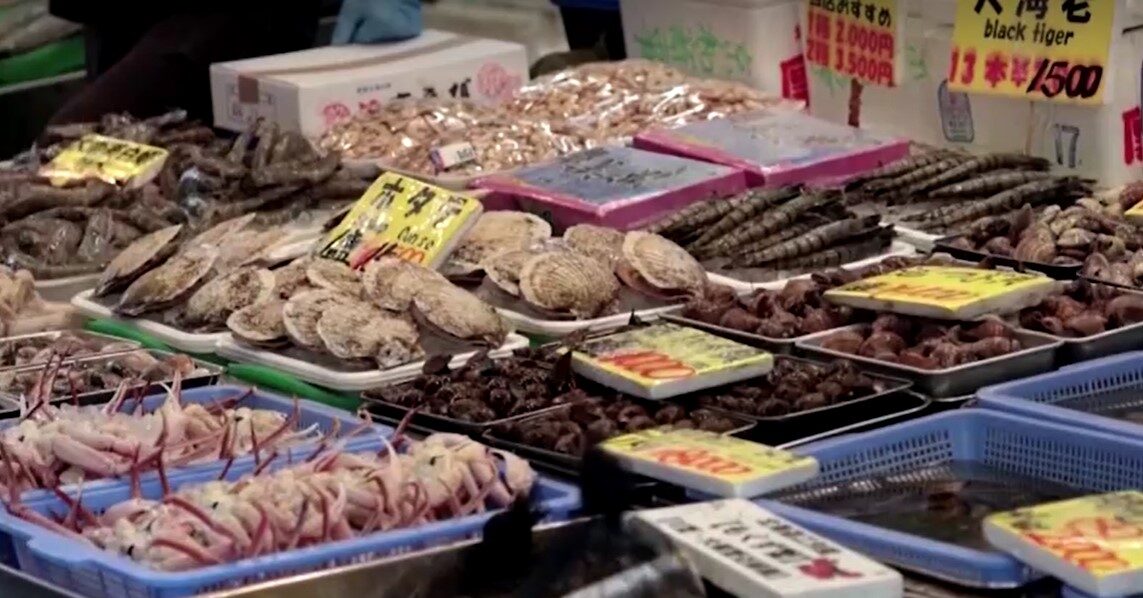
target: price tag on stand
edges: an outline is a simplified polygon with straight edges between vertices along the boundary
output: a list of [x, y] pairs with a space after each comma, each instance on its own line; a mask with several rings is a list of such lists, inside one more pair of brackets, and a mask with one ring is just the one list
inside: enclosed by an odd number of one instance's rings
[[1113, 41], [1118, 38], [1117, 14], [1118, 0], [959, 0], [957, 4], [948, 77], [949, 90], [994, 94], [1031, 100], [1093, 105], [1105, 104], [1110, 97], [1109, 88], [1114, 71], [1111, 62]]
[[431, 268], [439, 266], [480, 215], [483, 206], [477, 200], [418, 180], [393, 173], [385, 173], [375, 181], [336, 227], [331, 230], [316, 251], [321, 258], [341, 260], [356, 269], [383, 252]]
[[84, 136], [65, 148], [54, 158], [40, 169], [40, 174], [49, 179], [53, 185], [61, 185], [85, 179], [100, 179], [110, 184], [137, 187], [147, 183], [156, 176], [168, 157], [168, 151], [162, 148], [96, 134], [90, 134]]
[[664, 542], [684, 553], [705, 579], [732, 595], [771, 598], [885, 598], [902, 596], [904, 581], [899, 573], [775, 515], [762, 507], [743, 499], [729, 499], [633, 512], [623, 522], [626, 528], [655, 542]]
[[1133, 490], [1066, 500], [992, 515], [985, 520], [984, 533], [989, 542], [1038, 570], [1047, 572], [1086, 592], [1101, 596], [1126, 596], [1143, 587], [1143, 492]]
[[615, 457], [630, 471], [717, 496], [734, 497], [756, 496], [803, 482], [818, 474], [818, 462], [812, 458], [741, 439], [693, 429], [651, 429], [611, 438], [599, 445]]
[[841, 75], [853, 77], [865, 83], [893, 87], [900, 81], [902, 71], [903, 15], [897, 0], [806, 0], [805, 58], [808, 62], [831, 69]]
[[1057, 283], [1045, 275], [962, 267], [934, 266], [917, 266], [860, 280], [828, 290], [823, 296], [830, 302], [860, 308], [933, 318], [970, 320], [992, 313], [1010, 313], [1038, 303], [1057, 290]]

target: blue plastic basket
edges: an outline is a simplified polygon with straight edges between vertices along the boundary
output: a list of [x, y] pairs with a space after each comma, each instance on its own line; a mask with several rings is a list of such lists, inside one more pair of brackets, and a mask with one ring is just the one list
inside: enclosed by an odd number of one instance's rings
[[[815, 443], [794, 450], [814, 457], [820, 462], [820, 477], [791, 490], [804, 490], [940, 465], [954, 461], [975, 462], [1008, 472], [1093, 492], [1143, 487], [1143, 441], [1025, 418], [983, 409], [968, 409], [936, 415], [870, 432]], [[1024, 564], [1001, 552], [970, 549], [769, 500], [761, 500], [759, 504], [875, 559], [971, 587], [1002, 588], [1016, 587], [1037, 578]]]
[[1099, 415], [1109, 409], [1138, 404], [1143, 410], [1143, 351], [1136, 351], [1064, 367], [1054, 372], [987, 387], [978, 392], [979, 404], [983, 407], [1034, 418], [1143, 439], [1143, 425]]
[[[338, 424], [344, 434], [362, 421], [350, 413], [308, 401], [302, 400], [299, 404], [299, 427], [308, 427], [316, 424], [321, 431], [329, 432]], [[182, 397], [183, 403], [208, 403], [215, 400], [246, 393], [247, 387], [225, 385], [183, 390]], [[242, 405], [250, 408], [292, 412], [294, 407], [293, 400], [255, 390], [253, 394], [243, 401]], [[381, 435], [390, 436], [393, 431], [391, 427], [376, 425], [377, 434], [360, 434], [346, 442], [345, 449], [353, 451], [379, 450], [382, 446]], [[171, 469], [167, 474], [171, 482], [179, 482], [189, 475], [204, 472], [215, 477], [226, 465], [226, 460], [214, 460], [185, 467]], [[128, 488], [130, 480], [120, 479], [106, 479], [86, 482], [81, 486], [85, 496], [102, 489]], [[22, 493], [21, 499], [22, 503], [34, 506], [46, 501], [50, 503], [58, 500], [51, 490], [33, 490]], [[0, 562], [11, 565], [16, 564], [11, 541], [0, 531]], [[144, 397], [143, 410], [148, 411], [158, 408], [166, 398], [165, 393]], [[253, 455], [235, 458], [232, 468], [236, 471], [247, 471], [256, 462]], [[157, 481], [158, 472], [148, 472], [140, 477], [144, 482]], [[81, 487], [75, 485], [61, 486], [65, 492], [75, 495]], [[317, 445], [290, 447], [300, 453], [307, 453]], [[4, 420], [0, 425], [1, 430], [18, 424], [18, 420]], [[134, 407], [134, 402], [128, 402], [125, 408]]]
[[[1061, 588], [1060, 594], [1060, 598], [1096, 598], [1094, 595], [1083, 592], [1084, 591], [1066, 585]], [[1137, 594], [1132, 594], [1127, 596], [1115, 597], [1118, 598], [1143, 598], [1143, 593], [1139, 593]]]
[[[493, 513], [485, 513], [406, 529], [376, 533], [366, 536], [182, 572], [162, 572], [143, 566], [126, 557], [106, 552], [80, 541], [65, 537], [7, 513], [0, 514], [0, 529], [12, 538], [21, 569], [56, 585], [93, 598], [176, 598], [284, 576], [353, 563], [477, 536]], [[533, 502], [546, 513], [545, 521], [565, 520], [581, 505], [579, 490], [573, 486], [540, 476], [533, 490]], [[113, 504], [130, 498], [130, 489], [110, 488], [83, 494], [83, 504], [97, 515]], [[32, 509], [41, 514], [65, 514], [68, 506], [58, 500], [42, 502]], [[172, 487], [215, 480], [217, 472], [199, 472], [186, 477]], [[156, 479], [143, 484], [142, 493], [145, 498], [158, 498], [163, 490]], [[251, 470], [248, 466], [240, 471], [232, 469], [226, 478], [234, 480]]]

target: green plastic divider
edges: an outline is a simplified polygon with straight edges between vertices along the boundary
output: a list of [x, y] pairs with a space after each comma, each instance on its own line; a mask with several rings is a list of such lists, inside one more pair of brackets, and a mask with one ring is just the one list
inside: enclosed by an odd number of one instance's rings
[[227, 368], [227, 375], [253, 385], [269, 389], [292, 396], [309, 399], [329, 406], [349, 411], [356, 411], [362, 402], [359, 398], [338, 393], [303, 381], [291, 375], [272, 368], [258, 365], [233, 363]]
[[0, 60], [0, 86], [38, 80], [83, 70], [85, 65], [85, 55], [83, 38], [78, 35], [49, 44]]
[[92, 319], [87, 322], [85, 328], [90, 331], [102, 334], [119, 337], [138, 342], [145, 348], [178, 353], [183, 353], [199, 360], [223, 366], [228, 366], [230, 361], [215, 354], [194, 353], [175, 349], [147, 334], [130, 324], [110, 319]]

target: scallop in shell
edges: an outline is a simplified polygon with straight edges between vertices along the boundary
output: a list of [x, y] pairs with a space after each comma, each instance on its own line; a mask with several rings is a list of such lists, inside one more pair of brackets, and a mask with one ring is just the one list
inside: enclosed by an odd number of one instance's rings
[[210, 274], [219, 256], [218, 250], [210, 246], [202, 246], [174, 256], [162, 265], [146, 273], [133, 282], [124, 292], [114, 310], [118, 314], [136, 316], [148, 312], [163, 309], [187, 296]]
[[283, 346], [289, 343], [282, 313], [285, 302], [277, 298], [273, 298], [268, 301], [247, 306], [232, 313], [226, 320], [226, 326], [237, 339], [244, 342], [258, 347], [275, 348]]
[[364, 293], [360, 273], [354, 270], [344, 263], [336, 260], [320, 259], [311, 260], [305, 270], [305, 276], [309, 283], [315, 287], [335, 291], [353, 297], [362, 297]]
[[307, 268], [314, 258], [304, 257], [293, 260], [283, 267], [273, 270], [275, 277], [275, 292], [283, 299], [288, 299], [299, 292], [312, 288], [307, 277]]
[[393, 367], [412, 361], [422, 354], [418, 342], [418, 333], [415, 327], [406, 320], [385, 315], [381, 310], [363, 304], [360, 308], [326, 310], [317, 323], [317, 331], [327, 351], [336, 357], [347, 360], [376, 360], [381, 368]]
[[627, 233], [623, 243], [623, 258], [616, 270], [622, 280], [633, 289], [654, 297], [667, 298], [682, 296], [699, 297], [705, 292], [707, 281], [705, 270], [698, 261], [680, 246], [660, 235], [639, 231], [632, 231]]
[[209, 281], [192, 294], [186, 302], [182, 312], [181, 325], [188, 328], [200, 330], [213, 330], [222, 327], [233, 312], [251, 305], [263, 302], [271, 298], [274, 292], [274, 274], [266, 269], [247, 266], [221, 276]]
[[536, 256], [536, 252], [529, 249], [516, 249], [499, 253], [484, 260], [481, 265], [488, 279], [500, 289], [516, 298], [520, 295], [520, 274], [528, 260]]
[[551, 225], [540, 217], [530, 213], [515, 211], [493, 211], [483, 213], [454, 250], [446, 267], [450, 273], [465, 274], [478, 270], [486, 259], [494, 255], [505, 251], [526, 248], [551, 237], [552, 233]]
[[591, 318], [600, 314], [606, 307], [614, 302], [620, 290], [620, 284], [607, 266], [592, 257], [568, 251], [545, 253], [532, 257], [524, 264], [519, 276], [519, 287], [522, 296], [528, 303], [545, 311], [560, 313], [569, 313], [578, 318]]
[[439, 273], [397, 258], [386, 256], [371, 262], [365, 267], [362, 279], [365, 295], [381, 308], [398, 312], [406, 311], [411, 305], [415, 296], [421, 288], [431, 283], [447, 283], [445, 277]]
[[256, 262], [263, 255], [266, 250], [287, 238], [289, 234], [280, 228], [273, 228], [262, 231], [247, 229], [238, 231], [219, 245], [220, 259], [216, 267], [221, 272], [228, 272], [236, 268]]
[[224, 221], [200, 233], [183, 246], [189, 248], [203, 245], [220, 245], [235, 234], [244, 229], [253, 221], [257, 214], [253, 212], [248, 214]]
[[569, 227], [564, 233], [563, 238], [568, 247], [577, 252], [597, 259], [613, 270], [620, 261], [623, 253], [624, 233], [613, 229], [590, 224], [579, 224]]
[[122, 250], [108, 265], [101, 274], [93, 292], [93, 296], [103, 296], [130, 284], [153, 265], [163, 260], [173, 252], [177, 246], [175, 240], [182, 229], [182, 225], [174, 225], [148, 234], [141, 237]]
[[426, 282], [413, 298], [413, 314], [426, 331], [435, 333], [447, 340], [455, 339], [470, 344], [480, 344], [496, 347], [502, 345], [510, 330], [507, 324], [492, 307], [471, 293], [446, 281]]
[[313, 350], [324, 350], [324, 345], [317, 331], [317, 325], [323, 313], [328, 310], [344, 309], [358, 301], [336, 292], [323, 289], [316, 289], [297, 294], [286, 302], [282, 310], [282, 319], [288, 336], [296, 345]]

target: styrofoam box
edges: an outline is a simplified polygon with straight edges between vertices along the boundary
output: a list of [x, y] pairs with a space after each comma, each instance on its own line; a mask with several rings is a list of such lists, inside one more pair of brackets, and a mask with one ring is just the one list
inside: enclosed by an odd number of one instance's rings
[[[1062, 172], [1094, 178], [1112, 186], [1140, 178], [1143, 150], [1141, 145], [1139, 119], [1143, 61], [1143, 29], [1131, 30], [1143, 22], [1143, 16], [1128, 10], [1120, 20], [1125, 32], [1114, 44], [1108, 103], [1102, 106], [1073, 106], [979, 94], [949, 93], [945, 82], [951, 50], [952, 23], [950, 8], [939, 2], [929, 9], [916, 11], [921, 17], [911, 17], [905, 26], [904, 76], [896, 88], [865, 85], [861, 94], [859, 126], [878, 132], [907, 136], [924, 144], [963, 149], [978, 153], [1000, 151], [1028, 152], [1049, 159]], [[814, 65], [807, 65], [811, 115], [843, 123], [850, 121], [851, 88], [849, 80]], [[910, 6], [924, 8], [924, 3], [914, 3]]]
[[[660, 60], [699, 76], [739, 80], [767, 92], [782, 93], [785, 86], [800, 85], [804, 73], [797, 33], [802, 2], [798, 0], [621, 0], [620, 6], [627, 56]], [[702, 40], [709, 41], [714, 49], [704, 53]], [[684, 39], [691, 41], [680, 48], [676, 43]]]
[[333, 46], [211, 65], [211, 89], [215, 126], [226, 129], [243, 130], [257, 118], [266, 118], [286, 129], [300, 132], [308, 137], [317, 137], [333, 124], [362, 111], [368, 111], [399, 97], [467, 97], [483, 103], [496, 103], [510, 97], [529, 78], [526, 49], [521, 44], [472, 37], [427, 29], [420, 37], [390, 44]]
[[434, 29], [518, 43], [525, 46], [530, 64], [551, 53], [566, 51], [568, 47], [559, 10], [548, 0], [503, 1], [440, 0], [436, 2], [423, 4], [425, 26]]

